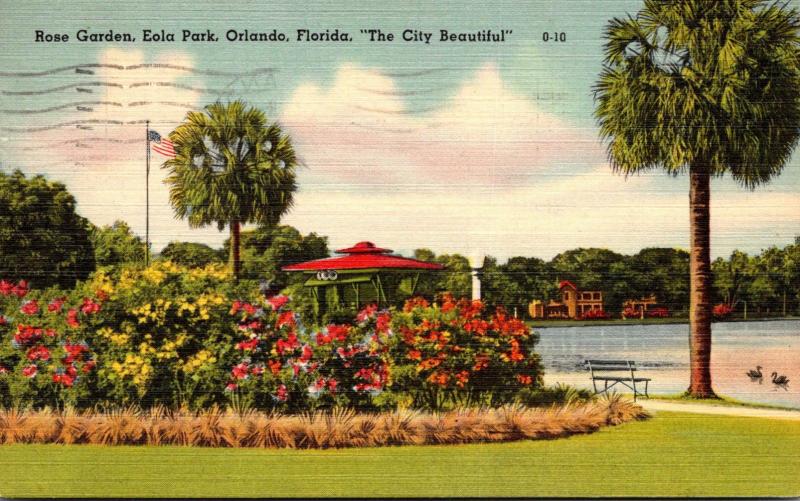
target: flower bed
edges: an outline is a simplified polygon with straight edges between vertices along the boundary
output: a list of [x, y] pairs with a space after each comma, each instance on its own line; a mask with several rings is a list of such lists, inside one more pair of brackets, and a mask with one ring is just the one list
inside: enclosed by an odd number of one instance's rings
[[169, 445], [227, 447], [297, 448], [303, 449], [435, 444], [451, 444], [556, 438], [582, 433], [591, 433], [602, 427], [648, 417], [641, 407], [615, 396], [593, 403], [534, 409], [508, 405], [497, 409], [455, 411], [435, 414], [411, 411], [400, 411], [369, 414], [342, 409], [298, 415], [252, 412], [241, 413], [223, 412], [215, 408], [200, 412], [179, 411], [170, 413], [156, 407], [144, 413], [134, 408], [100, 414], [69, 411], [57, 413], [48, 410], [25, 412], [13, 410], [0, 411], [0, 444], [27, 443], [93, 444], [104, 445]]
[[372, 304], [360, 311], [352, 321], [313, 328], [291, 309], [291, 301], [282, 295], [263, 301], [254, 283], [232, 284], [223, 268], [186, 269], [165, 261], [144, 269], [125, 269], [113, 277], [100, 272], [68, 294], [57, 290], [30, 291], [25, 283], [0, 282], [0, 377], [0, 406], [89, 408], [98, 405], [207, 409], [217, 405], [295, 413], [340, 406], [373, 411], [403, 407], [431, 410], [470, 406], [495, 407], [517, 401], [520, 391], [538, 388], [542, 380], [542, 366], [533, 349], [539, 338], [522, 321], [510, 317], [502, 308], [488, 313], [480, 301], [456, 300], [447, 294], [434, 304], [419, 298], [407, 302], [403, 310], [380, 310]]

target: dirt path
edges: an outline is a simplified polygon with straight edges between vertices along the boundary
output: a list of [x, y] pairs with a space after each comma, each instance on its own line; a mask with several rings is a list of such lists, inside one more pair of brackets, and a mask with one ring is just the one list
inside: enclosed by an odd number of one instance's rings
[[754, 408], [741, 406], [731, 406], [697, 403], [683, 403], [660, 400], [654, 400], [640, 399], [636, 401], [646, 410], [651, 411], [655, 414], [659, 411], [669, 411], [732, 416], [754, 417], [792, 420], [796, 420], [800, 421], [800, 411], [791, 410], [771, 409]]

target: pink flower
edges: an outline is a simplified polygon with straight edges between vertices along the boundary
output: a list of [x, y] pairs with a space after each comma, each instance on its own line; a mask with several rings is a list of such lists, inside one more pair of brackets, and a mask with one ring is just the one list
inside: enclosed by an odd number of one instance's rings
[[288, 398], [288, 392], [287, 387], [283, 384], [282, 384], [277, 388], [276, 395], [273, 397], [277, 400], [283, 402], [287, 400]]
[[273, 311], [279, 311], [282, 307], [288, 303], [289, 299], [287, 296], [282, 295], [278, 295], [267, 299], [267, 303], [269, 303]]
[[32, 378], [36, 376], [38, 372], [38, 369], [36, 365], [32, 364], [23, 368], [22, 373], [25, 377], [30, 378]]
[[2, 365], [0, 365], [0, 375], [1, 375], [5, 374], [9, 372], [8, 368]]
[[226, 391], [230, 392], [235, 391], [238, 387], [239, 386], [235, 383], [231, 382], [226, 385], [225, 390]]
[[39, 309], [38, 302], [35, 300], [31, 300], [24, 303], [20, 309], [23, 314], [30, 315], [34, 315], [38, 313]]
[[242, 362], [236, 366], [232, 370], [232, 374], [235, 378], [239, 380], [247, 378], [249, 373], [249, 366], [246, 362]]

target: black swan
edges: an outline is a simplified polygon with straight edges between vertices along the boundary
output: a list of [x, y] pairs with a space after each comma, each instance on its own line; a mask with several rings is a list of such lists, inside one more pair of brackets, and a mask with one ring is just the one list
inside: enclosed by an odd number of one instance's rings
[[763, 375], [761, 371], [762, 367], [763, 366], [757, 366], [755, 370], [750, 370], [745, 374], [749, 377], [753, 379], [759, 379], [763, 377]]
[[779, 375], [775, 372], [771, 373], [772, 381], [776, 386], [781, 387], [788, 391], [787, 386], [790, 380], [784, 375], [777, 376]]

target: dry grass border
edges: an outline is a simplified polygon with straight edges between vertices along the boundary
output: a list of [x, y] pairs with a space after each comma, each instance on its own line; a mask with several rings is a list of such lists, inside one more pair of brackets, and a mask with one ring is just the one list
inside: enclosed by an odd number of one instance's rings
[[69, 410], [59, 413], [48, 410], [34, 411], [0, 410], [0, 444], [35, 443], [120, 445], [173, 445], [211, 447], [244, 447], [312, 449], [433, 444], [456, 444], [556, 438], [577, 434], [594, 432], [604, 426], [612, 426], [632, 420], [644, 419], [649, 416], [641, 407], [616, 395], [593, 402], [541, 408], [510, 406], [494, 409], [469, 409], [440, 413], [424, 413], [406, 410], [375, 414], [356, 413], [352, 408], [298, 415], [270, 414], [252, 411], [237, 413], [216, 408], [196, 413], [155, 408], [147, 411], [131, 408], [108, 411], [103, 413], [79, 413]]

